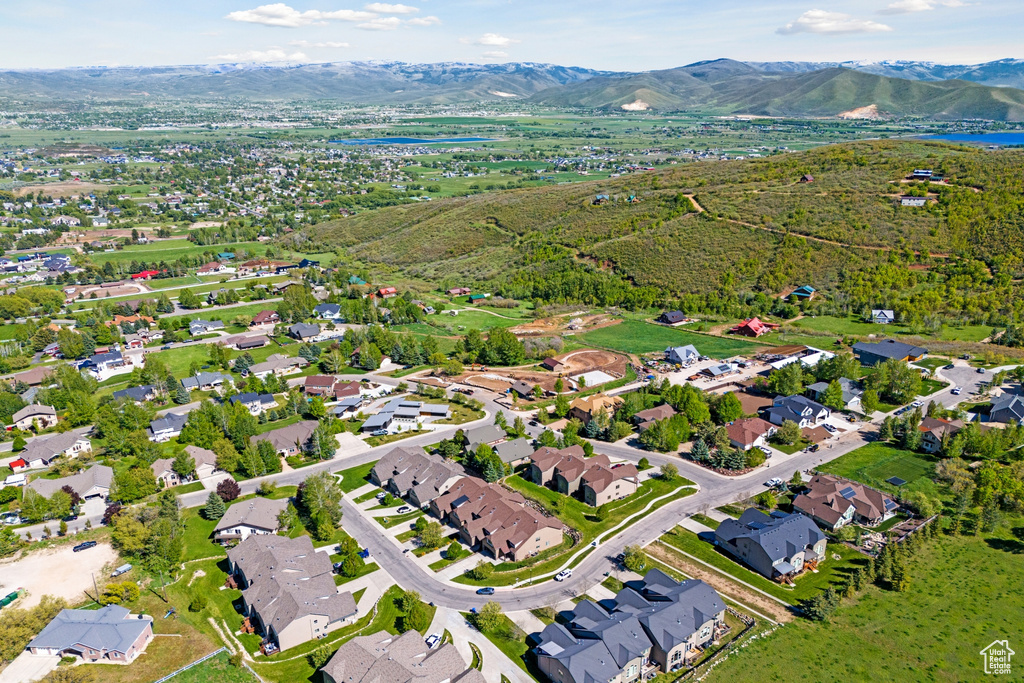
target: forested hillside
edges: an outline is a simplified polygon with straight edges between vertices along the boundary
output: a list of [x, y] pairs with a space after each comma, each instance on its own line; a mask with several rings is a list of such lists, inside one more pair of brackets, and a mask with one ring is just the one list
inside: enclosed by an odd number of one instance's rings
[[[888, 304], [897, 298], [917, 298], [922, 306], [978, 319], [1008, 314], [1016, 298], [1014, 281], [1024, 276], [1024, 152], [993, 152], [912, 141], [851, 143], [755, 160], [685, 164], [667, 171], [616, 178], [608, 182], [509, 191], [377, 210], [309, 229], [309, 236], [325, 245], [346, 247], [355, 259], [398, 266], [410, 274], [437, 281], [484, 285], [514, 297], [635, 305], [693, 295], [690, 305], [705, 308], [722, 301], [777, 294], [792, 285], [807, 284], [842, 295], [835, 300], [853, 305]], [[914, 168], [930, 168], [947, 179], [945, 185], [901, 182]], [[903, 192], [929, 196], [925, 208], [901, 207], [895, 200]], [[592, 205], [597, 192], [612, 195], [608, 204]], [[813, 183], [800, 183], [804, 174], [813, 176]]]

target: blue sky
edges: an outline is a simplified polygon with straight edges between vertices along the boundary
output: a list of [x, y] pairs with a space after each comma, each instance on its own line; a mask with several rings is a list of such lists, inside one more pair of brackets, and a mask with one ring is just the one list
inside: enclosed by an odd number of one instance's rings
[[16, 69], [92, 65], [158, 65], [239, 62], [314, 62], [363, 60], [500, 62], [534, 61], [612, 70], [665, 69], [719, 56], [752, 61], [797, 60], [821, 61], [907, 59], [955, 63], [974, 63], [1007, 57], [1024, 58], [1024, 2], [1018, 0], [890, 0], [773, 2], [761, 0], [647, 0], [642, 2], [559, 0], [405, 0], [401, 3], [348, 2], [335, 0], [36, 0], [0, 3], [0, 21], [4, 37], [0, 68]]

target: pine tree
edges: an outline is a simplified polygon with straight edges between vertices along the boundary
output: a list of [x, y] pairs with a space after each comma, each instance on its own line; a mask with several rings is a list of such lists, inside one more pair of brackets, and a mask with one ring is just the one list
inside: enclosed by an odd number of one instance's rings
[[210, 492], [203, 511], [203, 516], [208, 520], [220, 519], [225, 513], [226, 509], [223, 499], [214, 492]]
[[174, 398], [174, 402], [178, 405], [183, 405], [188, 403], [190, 399], [189, 393], [187, 389], [183, 386], [179, 384], [176, 390]]

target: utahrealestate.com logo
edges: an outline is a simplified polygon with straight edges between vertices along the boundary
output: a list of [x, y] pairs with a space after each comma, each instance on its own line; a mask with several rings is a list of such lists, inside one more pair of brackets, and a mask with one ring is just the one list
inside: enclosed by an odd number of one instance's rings
[[1009, 648], [1008, 640], [996, 640], [986, 647], [980, 653], [984, 659], [984, 674], [1003, 674], [1007, 675], [1011, 673], [1011, 657], [1016, 653]]

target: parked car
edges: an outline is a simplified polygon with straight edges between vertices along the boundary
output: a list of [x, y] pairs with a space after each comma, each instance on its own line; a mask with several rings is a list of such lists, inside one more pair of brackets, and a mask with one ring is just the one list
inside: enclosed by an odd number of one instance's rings
[[375, 497], [378, 501], [384, 498], [387, 494], [388, 493], [384, 491], [380, 491], [382, 492], [377, 493]]
[[389, 434], [388, 430], [384, 429], [379, 429], [379, 430], [372, 431], [371, 436], [385, 436]]
[[947, 369], [947, 370], [956, 368], [954, 364], [949, 364], [943, 367], [945, 368], [942, 369]]
[[555, 575], [554, 580], [560, 582], [572, 576], [572, 569], [566, 569]]
[[957, 386], [950, 392], [954, 395], [960, 395], [962, 392], [962, 387]]
[[400, 506], [396, 511], [397, 514], [406, 513], [406, 512], [410, 512], [412, 508], [409, 506]]
[[771, 449], [765, 446], [757, 446], [758, 450], [759, 450], [765, 454], [768, 458], [772, 457], [772, 453]]
[[778, 486], [783, 483], [781, 479], [777, 478], [773, 478], [764, 482], [764, 486], [771, 488]]
[[369, 558], [370, 554], [370, 552], [368, 548], [364, 548], [358, 552], [358, 555], [364, 560]]
[[426, 640], [426, 644], [428, 649], [432, 649], [437, 646], [441, 639], [441, 636], [438, 634], [431, 634]]
[[73, 547], [73, 552], [77, 552], [97, 546], [97, 541], [87, 541]]
[[475, 594], [481, 595], [485, 595], [489, 596], [494, 594], [495, 590], [493, 587], [485, 587], [477, 590]]
[[133, 568], [133, 564], [125, 564], [116, 568], [111, 575], [112, 579], [126, 573]]
[[813, 444], [810, 448], [811, 453], [819, 451], [820, 449], [820, 444]]
[[2, 523], [9, 525], [15, 525], [21, 523], [21, 520], [18, 514], [10, 513], [2, 517]]
[[340, 573], [342, 566], [343, 563], [339, 562], [337, 562], [333, 564], [333, 572], [336, 573]]
[[622, 564], [624, 563], [625, 557], [623, 553], [619, 553], [615, 558], [615, 562], [621, 565]]
[[824, 423], [823, 428], [830, 433], [834, 434], [837, 430], [835, 427], [830, 424], [825, 424]]
[[977, 369], [977, 373], [980, 374], [984, 374], [986, 373], [986, 369], [982, 367], [980, 367]]

